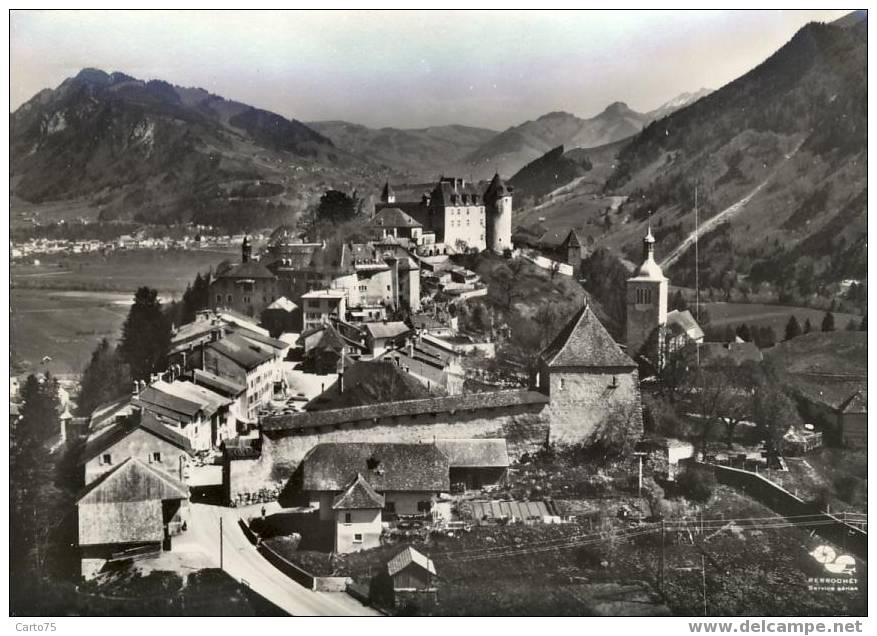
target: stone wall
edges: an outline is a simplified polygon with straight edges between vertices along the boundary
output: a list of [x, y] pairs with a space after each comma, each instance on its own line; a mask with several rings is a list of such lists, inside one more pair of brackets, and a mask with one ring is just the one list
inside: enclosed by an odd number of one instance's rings
[[634, 418], [641, 431], [642, 425], [638, 373], [635, 369], [598, 369], [563, 368], [551, 370], [550, 374], [543, 372], [540, 377], [549, 383], [550, 443], [569, 444], [588, 441], [599, 425], [609, 418]]
[[263, 434], [261, 458], [254, 460], [238, 460], [231, 462], [230, 481], [227, 487], [228, 496], [233, 499], [238, 493], [256, 492], [265, 487], [282, 487], [298, 466], [307, 452], [319, 443], [342, 442], [379, 442], [416, 443], [436, 439], [479, 438], [506, 438], [510, 458], [515, 459], [526, 453], [532, 453], [541, 449], [549, 438], [549, 409], [544, 403], [480, 409], [472, 411], [459, 411], [453, 414], [445, 412], [379, 419], [376, 423], [371, 421], [343, 424], [331, 431], [275, 431]]

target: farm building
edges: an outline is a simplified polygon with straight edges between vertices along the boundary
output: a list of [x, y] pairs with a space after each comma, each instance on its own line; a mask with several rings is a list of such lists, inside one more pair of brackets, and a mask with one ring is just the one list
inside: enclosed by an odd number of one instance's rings
[[841, 440], [843, 444], [856, 447], [867, 447], [867, 390], [862, 389], [855, 392], [840, 405], [837, 410], [838, 427], [841, 433]]
[[436, 589], [434, 582], [437, 576], [433, 560], [409, 546], [391, 559], [387, 564], [388, 574], [392, 580], [395, 603], [398, 607], [413, 596], [419, 598], [425, 595], [432, 597], [431, 601], [435, 601]]
[[76, 502], [78, 517], [78, 541], [81, 553], [81, 574], [88, 579], [97, 574], [107, 562], [123, 560], [171, 548], [171, 538], [181, 532], [188, 516], [188, 488], [178, 480], [134, 457], [129, 457], [88, 485]]
[[435, 440], [435, 445], [449, 460], [449, 476], [452, 487], [461, 483], [465, 489], [479, 489], [485, 486], [503, 483], [507, 476], [509, 461], [506, 439], [473, 439]]
[[137, 411], [95, 432], [87, 439], [80, 458], [80, 463], [84, 471], [84, 483], [89, 484], [117, 467], [131, 457], [138, 458], [176, 480], [185, 481], [192, 449], [189, 439], [158, 421], [151, 414]]
[[428, 514], [433, 512], [436, 495], [450, 490], [448, 459], [433, 444], [363, 443], [321, 443], [311, 449], [302, 461], [302, 487], [313, 507], [319, 507], [321, 520], [333, 519], [334, 498], [345, 490], [357, 475], [361, 475], [373, 489], [385, 496], [384, 513], [402, 515]]
[[357, 474], [347, 487], [333, 499], [331, 509], [334, 515], [335, 529], [334, 552], [341, 554], [370, 549], [379, 546], [382, 527], [381, 511], [385, 505], [385, 498], [376, 492], [361, 474]]

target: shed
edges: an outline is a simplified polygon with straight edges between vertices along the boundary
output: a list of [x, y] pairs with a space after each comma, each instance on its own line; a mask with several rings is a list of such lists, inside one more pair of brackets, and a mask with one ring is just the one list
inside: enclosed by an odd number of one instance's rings
[[435, 440], [435, 445], [448, 459], [450, 481], [452, 485], [463, 484], [466, 489], [478, 489], [484, 486], [503, 483], [507, 474], [509, 462], [506, 440], [498, 437], [498, 439], [457, 439]]

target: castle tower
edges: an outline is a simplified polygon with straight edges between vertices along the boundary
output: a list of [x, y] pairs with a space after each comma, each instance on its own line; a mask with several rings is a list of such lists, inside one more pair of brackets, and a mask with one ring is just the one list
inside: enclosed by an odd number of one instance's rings
[[388, 181], [387, 181], [381, 193], [381, 202], [386, 203], [395, 203], [395, 193], [390, 185]]
[[[660, 364], [659, 355], [660, 329], [666, 325], [667, 311], [668, 279], [664, 276], [661, 268], [654, 258], [654, 248], [655, 240], [650, 227], [643, 241], [643, 262], [627, 282], [626, 307], [627, 311], [626, 326], [628, 355], [635, 359], [641, 355], [653, 360], [656, 364]], [[650, 338], [654, 345], [654, 351], [643, 351]]]
[[512, 225], [512, 188], [505, 185], [497, 172], [484, 192], [484, 200], [486, 207], [486, 222], [487, 226], [486, 239], [487, 247], [496, 252], [502, 252], [507, 248], [512, 249], [511, 233]]

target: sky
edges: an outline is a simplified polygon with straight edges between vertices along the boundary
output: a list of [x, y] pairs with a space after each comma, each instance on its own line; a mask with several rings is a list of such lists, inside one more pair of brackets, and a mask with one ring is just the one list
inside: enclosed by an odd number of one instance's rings
[[340, 119], [374, 127], [412, 128], [455, 123], [501, 130], [559, 109], [584, 117], [594, 116], [612, 102], [621, 101], [641, 112], [653, 109], [683, 92], [721, 87], [766, 59], [808, 21], [832, 21], [849, 11], [762, 11], [394, 12], [364, 11], [323, 12], [157, 11], [11, 11], [10, 86], [12, 111], [43, 88], [53, 88], [86, 66], [125, 73], [141, 79], [161, 79], [177, 85], [201, 87], [219, 95], [304, 121]]

